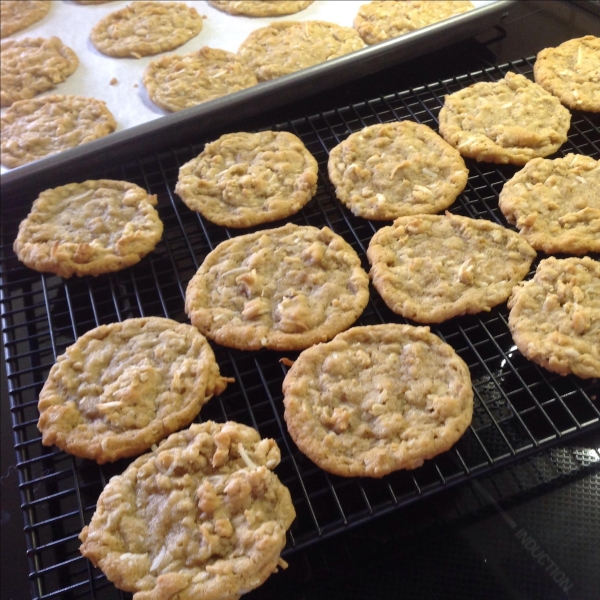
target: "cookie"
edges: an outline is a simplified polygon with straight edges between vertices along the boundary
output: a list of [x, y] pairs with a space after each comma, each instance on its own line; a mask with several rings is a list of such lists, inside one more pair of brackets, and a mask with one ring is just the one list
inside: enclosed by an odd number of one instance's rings
[[208, 3], [215, 8], [232, 15], [240, 15], [254, 17], [264, 17], [294, 14], [303, 10], [313, 3], [313, 0], [212, 0], [208, 0]]
[[223, 50], [203, 47], [199, 50], [185, 55], [168, 55], [152, 60], [148, 65], [144, 73], [143, 82], [150, 98], [157, 106], [169, 111], [178, 111], [252, 86], [258, 83], [253, 71], [244, 60], [235, 54]]
[[413, 469], [453, 446], [471, 423], [473, 407], [473, 394], [468, 367], [451, 347], [425, 327], [393, 324], [356, 327], [339, 334], [330, 342], [314, 346], [302, 352], [289, 370], [283, 382], [285, 412], [284, 416], [290, 435], [301, 451], [324, 470], [340, 476], [380, 477], [400, 469]]
[[538, 53], [534, 67], [534, 77], [536, 82], [549, 92], [558, 97], [563, 104], [572, 109], [585, 111], [600, 112], [600, 38], [589, 35], [584, 37], [566, 41], [555, 48], [546, 48]]
[[444, 105], [439, 114], [439, 133], [464, 156], [480, 161], [521, 165], [534, 158], [547, 156], [557, 151], [567, 138], [571, 115], [556, 97], [522, 75], [508, 72], [504, 78], [495, 82], [479, 82], [445, 97]]
[[50, 0], [2, 0], [0, 3], [0, 38], [6, 37], [14, 33], [22, 30], [39, 21], [46, 16], [50, 9], [51, 5]]
[[189, 208], [200, 213], [207, 219], [216, 224], [229, 227], [247, 227], [284, 218], [297, 212], [314, 196], [317, 186], [318, 164], [298, 137], [286, 131], [263, 131], [258, 133], [233, 133], [224, 135], [215, 141], [207, 144], [201, 154], [181, 167], [175, 190]]
[[84, 5], [90, 5], [107, 3], [113, 1], [111, 0], [75, 0], [76, 3]]
[[394, 1], [387, 0], [383, 1], [374, 1], [361, 5], [354, 21], [354, 26], [363, 40], [368, 44], [373, 44], [399, 36], [465, 12], [475, 7], [470, 1], [439, 1], [433, 2], [429, 0], [412, 1], [408, 0]]
[[536, 253], [518, 233], [484, 219], [473, 219], [448, 213], [444, 215], [423, 215], [399, 218], [390, 226], [382, 228], [372, 237], [366, 254], [371, 265], [370, 275], [374, 285], [388, 307], [397, 314], [421, 323], [438, 323], [456, 316], [486, 311], [507, 300], [513, 287], [527, 275]]
[[151, 196], [142, 188], [129, 182], [110, 180], [90, 180], [82, 183], [73, 183], [44, 191], [34, 202], [28, 217], [21, 222], [14, 246], [15, 253], [24, 264], [37, 271], [54, 273], [63, 277], [94, 275], [116, 271], [135, 264], [155, 248], [162, 236], [163, 225], [154, 207], [157, 203], [156, 196]]
[[550, 253], [584, 254], [590, 252], [600, 252], [600, 161], [584, 155], [569, 154], [564, 157], [552, 160], [539, 158], [531, 160], [505, 184], [499, 196], [499, 206], [509, 222], [515, 225], [534, 249]]
[[219, 424], [209, 421], [172, 435], [161, 443], [155, 451], [139, 457], [120, 475], [111, 478], [100, 496], [90, 524], [82, 529], [80, 552], [103, 570], [109, 580], [119, 588], [133, 593], [133, 600], [175, 599], [180, 600], [233, 600], [262, 584], [283, 562], [279, 556], [286, 542], [286, 532], [296, 515], [288, 490], [271, 470], [280, 462], [280, 453], [274, 439], [262, 439], [254, 429], [234, 422]]
[[54, 88], [63, 81], [75, 71], [79, 63], [77, 56], [73, 50], [63, 44], [58, 37], [46, 38], [26, 38], [18, 40], [9, 40], [2, 42], [0, 52], [0, 67], [1, 71], [0, 80], [1, 89], [0, 96], [0, 106], [9, 106], [19, 100], [30, 99], [41, 93]]
[[401, 216], [438, 212], [450, 206], [465, 187], [468, 179], [468, 171], [459, 152], [427, 126], [408, 121], [371, 125], [351, 135], [331, 150], [328, 163], [329, 178], [335, 187], [336, 195], [355, 215], [370, 219], [391, 220]]
[[81, 96], [52, 94], [48, 96], [14, 102], [6, 111], [0, 122], [1, 140], [0, 160], [5, 167], [14, 168], [80, 145], [107, 135], [116, 129], [116, 122], [104, 101]]
[[368, 278], [354, 249], [341, 237], [326, 227], [299, 226], [291, 223], [281, 227], [243, 235], [224, 241], [209, 253], [187, 287], [185, 307], [192, 323], [206, 336], [222, 345], [245, 350], [256, 350], [264, 347], [275, 350], [301, 350], [313, 344], [326, 341], [353, 324], [365, 308], [369, 298]]
[[94, 460], [100, 464], [140, 454], [165, 437], [192, 422], [204, 404], [215, 394], [219, 394], [225, 389], [228, 380], [222, 378], [212, 350], [204, 337], [194, 327], [165, 318], [146, 317], [100, 326], [84, 334], [57, 359], [40, 394], [38, 406], [40, 414], [38, 428], [42, 434], [42, 443], [47, 446], [54, 445], [78, 457]]
[[588, 257], [560, 259], [550, 257], [540, 262], [533, 279], [523, 282], [514, 289], [508, 304], [510, 311], [508, 324], [516, 346], [525, 357], [551, 371], [562, 375], [573, 374], [583, 378], [600, 377], [600, 263]]
[[256, 74], [258, 81], [266, 81], [301, 70], [364, 48], [365, 44], [355, 30], [332, 23], [320, 21], [273, 22], [266, 27], [253, 30], [240, 47], [238, 53], [245, 58]]
[[98, 22], [91, 31], [90, 38], [95, 47], [102, 53], [114, 57], [131, 57], [138, 58], [149, 55], [153, 55], [175, 49], [196, 36], [202, 29], [203, 19], [194, 8], [180, 2], [137, 1], [121, 9], [111, 13]]

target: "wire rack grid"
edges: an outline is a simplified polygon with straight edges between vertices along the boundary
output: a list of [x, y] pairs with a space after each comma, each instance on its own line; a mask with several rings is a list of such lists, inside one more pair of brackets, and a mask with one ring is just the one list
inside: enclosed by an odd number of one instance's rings
[[[184, 298], [186, 286], [208, 252], [229, 237], [243, 233], [214, 225], [188, 209], [174, 193], [179, 167], [201, 151], [206, 140], [159, 154], [148, 154], [126, 164], [114, 165], [108, 157], [102, 177], [135, 182], [159, 197], [158, 209], [165, 228], [161, 244], [138, 265], [108, 276], [66, 279], [29, 270], [19, 263], [11, 249], [18, 223], [26, 215], [31, 199], [19, 206], [3, 207], [2, 242], [0, 247], [2, 327], [16, 453], [30, 569], [32, 598], [130, 598], [115, 588], [78, 551], [80, 530], [90, 519], [103, 486], [112, 475], [122, 472], [128, 461], [103, 466], [42, 446], [37, 426], [37, 396], [56, 357], [85, 332], [99, 325], [139, 316], [165, 316], [185, 323]], [[284, 425], [281, 385], [287, 369], [278, 360], [284, 356], [294, 359], [297, 354], [267, 351], [244, 352], [213, 346], [222, 374], [236, 378], [222, 396], [213, 399], [202, 409], [200, 420], [235, 420], [255, 427], [263, 437], [274, 437], [282, 451], [282, 461], [276, 472], [290, 490], [297, 513], [284, 554], [287, 558], [309, 545], [479, 475], [514, 462], [600, 425], [597, 381], [555, 375], [526, 360], [515, 348], [508, 328], [505, 304], [487, 313], [456, 318], [431, 328], [452, 346], [469, 366], [476, 396], [472, 425], [454, 448], [413, 471], [400, 471], [378, 480], [341, 478], [323, 472], [297, 450]], [[354, 216], [337, 201], [326, 170], [329, 151], [349, 134], [373, 123], [410, 119], [437, 128], [437, 116], [445, 95], [478, 81], [496, 81], [510, 70], [531, 77], [533, 59], [525, 59], [271, 126], [298, 134], [319, 164], [320, 174], [317, 195], [302, 211], [287, 221], [321, 227], [327, 225], [354, 246], [367, 270], [366, 251], [370, 238], [380, 225]], [[468, 186], [449, 211], [471, 217], [489, 219], [508, 226], [496, 203], [503, 184], [518, 169], [466, 160], [470, 171]], [[600, 115], [574, 113], [568, 141], [559, 154], [573, 152], [600, 157]], [[406, 321], [391, 312], [373, 289], [370, 301], [356, 325]]]

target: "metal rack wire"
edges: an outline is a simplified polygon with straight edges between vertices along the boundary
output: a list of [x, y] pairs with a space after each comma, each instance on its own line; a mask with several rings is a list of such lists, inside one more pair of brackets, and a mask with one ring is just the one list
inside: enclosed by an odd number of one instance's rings
[[[165, 226], [163, 239], [155, 251], [136, 266], [111, 275], [70, 280], [31, 271], [18, 262], [11, 249], [19, 221], [24, 217], [30, 204], [2, 208], [2, 244], [0, 248], [2, 323], [15, 446], [34, 598], [129, 598], [117, 590], [78, 551], [80, 529], [91, 519], [98, 496], [109, 477], [124, 470], [127, 460], [103, 467], [42, 446], [37, 426], [37, 396], [55, 359], [82, 334], [95, 326], [132, 317], [156, 315], [187, 322], [183, 307], [186, 286], [207, 253], [223, 240], [239, 233], [211, 224], [188, 209], [173, 192], [180, 166], [200, 152], [206, 139], [196, 145], [175, 148], [163, 154], [148, 154], [121, 166], [107, 161], [103, 177], [133, 181], [159, 196], [159, 212]], [[284, 355], [294, 359], [295, 353], [241, 352], [213, 346], [223, 374], [237, 379], [221, 397], [213, 399], [202, 409], [201, 420], [236, 420], [255, 427], [263, 437], [274, 437], [282, 450], [282, 462], [276, 471], [291, 492], [298, 516], [290, 531], [285, 556], [381, 515], [545, 449], [569, 437], [600, 427], [598, 381], [557, 376], [528, 361], [516, 350], [507, 326], [505, 305], [486, 313], [456, 318], [431, 328], [455, 349], [470, 367], [475, 393], [474, 423], [454, 448], [416, 470], [396, 472], [380, 480], [346, 479], [324, 473], [297, 450], [287, 433], [283, 419], [281, 384], [286, 370], [278, 361]], [[522, 60], [276, 125], [299, 136], [319, 163], [320, 177], [316, 197], [291, 222], [332, 228], [354, 247], [368, 269], [365, 253], [370, 239], [380, 225], [354, 216], [337, 201], [325, 169], [329, 151], [350, 133], [377, 122], [411, 119], [437, 128], [437, 115], [445, 95], [475, 82], [497, 80], [510, 70], [532, 77], [532, 60]], [[470, 172], [468, 187], [450, 209], [454, 213], [506, 223], [497, 205], [497, 194], [516, 168], [467, 161]], [[568, 141], [559, 153], [576, 152], [600, 158], [600, 116], [574, 112]], [[388, 309], [373, 289], [370, 302], [357, 325], [404, 321]]]

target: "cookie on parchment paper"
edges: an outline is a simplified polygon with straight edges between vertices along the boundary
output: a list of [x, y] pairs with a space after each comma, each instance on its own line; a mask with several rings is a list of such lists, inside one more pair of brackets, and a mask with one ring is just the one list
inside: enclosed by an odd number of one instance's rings
[[459, 152], [427, 126], [410, 121], [402, 121], [372, 125], [352, 134], [331, 150], [328, 163], [329, 178], [335, 187], [336, 195], [355, 215], [370, 219], [391, 220], [401, 216], [438, 212], [450, 206], [465, 187], [468, 179], [468, 171]]
[[252, 86], [258, 83], [253, 71], [239, 55], [219, 49], [203, 47], [197, 51], [183, 55], [168, 55], [152, 60], [145, 69], [143, 82], [150, 98], [154, 103], [165, 110], [178, 111]]
[[353, 324], [367, 305], [369, 296], [367, 275], [356, 252], [344, 239], [326, 227], [299, 226], [291, 223], [281, 227], [238, 236], [223, 242], [209, 253], [187, 287], [185, 308], [192, 323], [206, 336], [222, 345], [245, 350], [265, 348], [277, 350], [301, 350], [313, 344], [326, 341]]
[[175, 190], [189, 208], [200, 213], [209, 220], [219, 225], [231, 227], [247, 227], [283, 218], [298, 212], [315, 194], [317, 186], [318, 164], [298, 137], [286, 131], [263, 131], [256, 133], [243, 132], [227, 134], [206, 145], [202, 153], [181, 167]]
[[78, 57], [72, 49], [64, 45], [58, 37], [49, 38], [28, 38], [3, 41], [1, 45], [0, 56], [1, 81], [0, 106], [9, 106], [19, 100], [30, 99], [41, 93], [54, 88], [63, 81], [75, 71], [79, 63]]
[[175, 49], [197, 35], [202, 29], [203, 19], [194, 8], [180, 2], [137, 1], [106, 16], [95, 25], [90, 34], [91, 41], [101, 53], [114, 57], [129, 57], [140, 58], [141, 56], [152, 55]]
[[80, 552], [103, 570], [109, 580], [119, 588], [133, 593], [133, 600], [238, 600], [241, 595], [259, 586], [284, 563], [280, 556], [286, 542], [286, 532], [296, 516], [289, 491], [272, 471], [280, 461], [280, 452], [274, 439], [262, 439], [254, 429], [235, 422], [220, 424], [208, 421], [172, 435], [161, 443], [155, 451], [139, 457], [120, 475], [111, 478], [99, 497], [91, 522], [82, 530]]
[[14, 250], [20, 260], [30, 268], [43, 272], [51, 272], [64, 277], [94, 275], [120, 270], [137, 263], [155, 247], [162, 237], [163, 225], [155, 208], [157, 200], [140, 187], [132, 183], [112, 180], [91, 180], [81, 183], [73, 183], [43, 191], [34, 202], [28, 217], [21, 222], [14, 246]]
[[22, 30], [39, 21], [46, 16], [50, 9], [51, 5], [50, 0], [2, 0], [0, 3], [0, 38], [6, 37], [14, 33]]
[[283, 382], [285, 417], [289, 433], [301, 451], [324, 470], [342, 476], [381, 477], [393, 471], [419, 467], [423, 462], [449, 449], [463, 434], [471, 422], [473, 407], [473, 392], [468, 367], [450, 346], [430, 332], [429, 328], [395, 324], [383, 324], [363, 327], [355, 327], [337, 335], [332, 341], [314, 346], [302, 352], [289, 370]]
[[508, 304], [510, 310], [508, 323], [516, 346], [525, 357], [551, 371], [563, 375], [573, 374], [583, 378], [600, 377], [600, 262], [588, 257], [560, 259], [550, 257], [540, 262], [533, 279], [523, 282], [514, 289]]
[[590, 35], [567, 41], [554, 48], [546, 48], [538, 53], [534, 67], [534, 76], [536, 83], [559, 98], [562, 103], [572, 109], [585, 111], [600, 112], [600, 38]]
[[522, 75], [508, 72], [504, 78], [494, 82], [479, 82], [446, 96], [439, 114], [439, 131], [443, 138], [456, 148], [462, 155], [479, 161], [523, 165], [532, 158], [545, 157], [557, 151], [567, 138], [571, 115], [556, 97]]
[[14, 102], [1, 118], [1, 163], [7, 167], [13, 168], [80, 145], [107, 135], [116, 129], [116, 122], [104, 101], [82, 96], [53, 94], [48, 96]]
[[264, 17], [294, 14], [303, 10], [313, 3], [313, 0], [207, 0], [210, 5], [224, 12], [234, 15], [240, 15], [254, 17]]
[[360, 6], [359, 11], [354, 21], [354, 26], [364, 41], [368, 44], [373, 44], [399, 36], [465, 12], [473, 8], [473, 4], [467, 0], [439, 1], [433, 2], [429, 0], [404, 0], [394, 1], [386, 0], [366, 3]]
[[76, 3], [84, 5], [90, 5], [107, 3], [112, 1], [114, 0], [75, 0]]
[[365, 44], [354, 29], [327, 22], [310, 20], [312, 21], [294, 21], [274, 22], [267, 26], [252, 31], [239, 48], [238, 53], [245, 58], [253, 69], [259, 81], [266, 81], [304, 69], [364, 48]]
[[513, 287], [527, 275], [536, 253], [521, 235], [485, 219], [473, 219], [448, 213], [444, 215], [423, 215], [399, 218], [390, 226], [382, 228], [373, 235], [367, 251], [367, 256], [371, 265], [370, 275], [374, 285], [388, 307], [397, 314], [421, 323], [438, 323], [456, 316], [486, 311], [507, 300]]
[[99, 326], [83, 335], [57, 359], [40, 394], [38, 406], [40, 413], [38, 424], [44, 446], [54, 445], [78, 457], [95, 460], [100, 464], [140, 454], [172, 433], [192, 422], [207, 401], [224, 390], [228, 380], [221, 377], [213, 352], [205, 338], [192, 326], [161, 317], [131, 318], [119, 323]]
[[550, 253], [584, 254], [590, 252], [600, 252], [600, 161], [584, 155], [569, 154], [564, 157], [552, 160], [539, 158], [531, 160], [504, 185], [499, 197], [499, 206], [509, 222], [515, 225], [534, 249]]

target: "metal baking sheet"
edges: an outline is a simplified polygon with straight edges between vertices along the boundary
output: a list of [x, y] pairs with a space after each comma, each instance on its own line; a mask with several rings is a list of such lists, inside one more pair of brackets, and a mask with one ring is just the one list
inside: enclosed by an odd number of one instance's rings
[[[96, 141], [12, 170], [2, 167], [0, 179], [3, 188], [38, 175], [93, 161], [98, 154], [107, 151], [125, 158], [133, 156], [131, 142], [142, 137], [157, 150], [212, 129], [324, 91], [477, 34], [499, 23], [508, 12], [515, 0], [473, 0], [474, 8], [467, 12], [422, 29], [278, 79], [172, 114], [154, 105], [147, 96], [142, 80], [145, 67], [155, 56], [136, 59], [107, 57], [96, 50], [89, 40], [89, 30], [105, 15], [128, 4], [120, 1], [100, 5], [84, 6], [69, 2], [54, 2], [48, 15], [38, 23], [9, 38], [57, 36], [77, 53], [81, 62], [76, 72], [63, 83], [48, 93], [79, 94], [104, 100], [116, 119], [118, 126], [115, 133]], [[215, 9], [206, 2], [189, 0], [187, 4], [194, 6], [206, 18], [201, 33], [172, 53], [184, 54], [208, 46], [235, 52], [250, 32], [275, 20], [324, 20], [351, 27], [362, 0], [316, 1], [304, 11], [277, 19], [232, 16]]]

